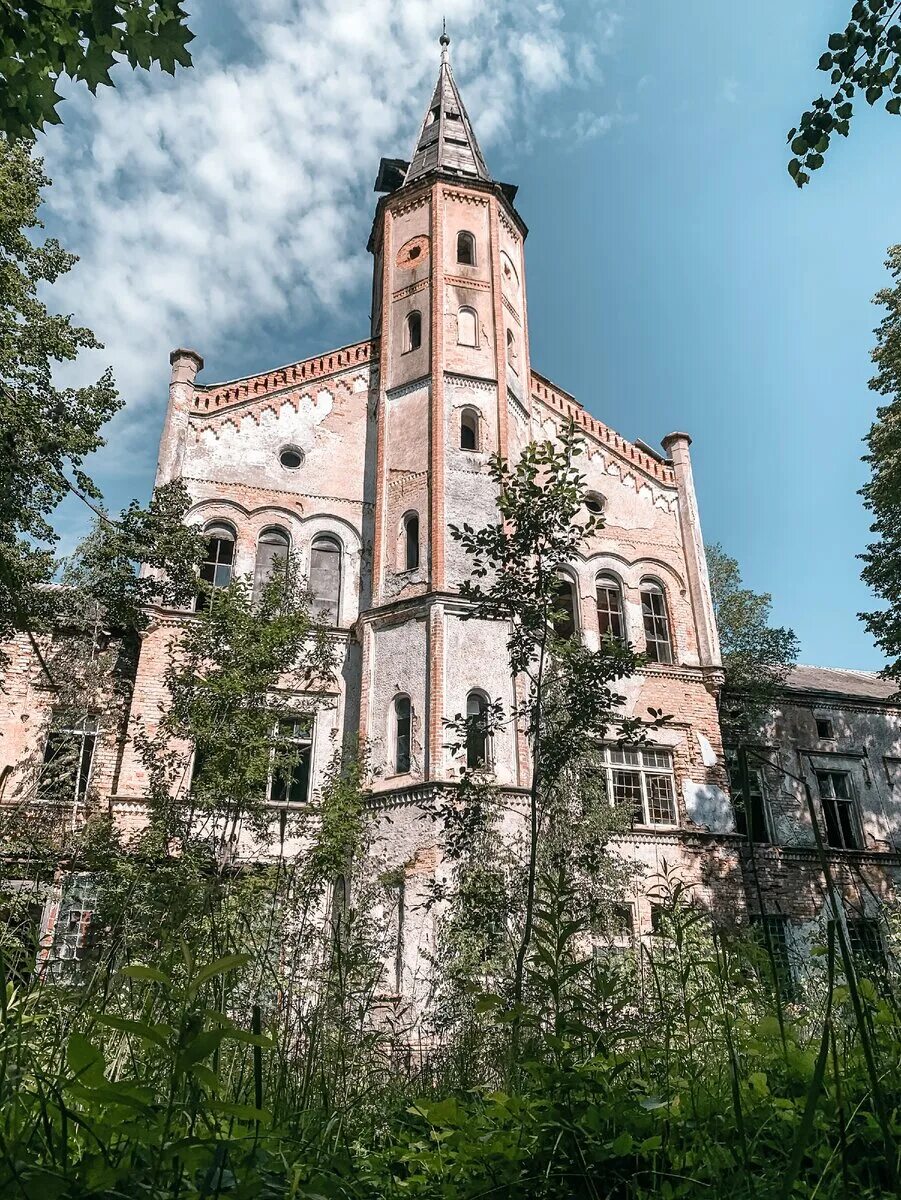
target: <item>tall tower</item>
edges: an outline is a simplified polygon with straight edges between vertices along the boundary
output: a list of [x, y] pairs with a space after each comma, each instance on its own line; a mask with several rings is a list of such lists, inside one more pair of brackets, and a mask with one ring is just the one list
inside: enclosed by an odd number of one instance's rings
[[[378, 204], [369, 245], [374, 257], [372, 334], [378, 342], [378, 377], [372, 382], [377, 415], [371, 608], [363, 615], [364, 672], [361, 724], [372, 750], [379, 786], [390, 790], [457, 778], [459, 765], [446, 748], [445, 717], [464, 711], [470, 695], [512, 700], [504, 631], [495, 623], [463, 622], [457, 588], [467, 571], [463, 553], [449, 533], [449, 524], [468, 522], [477, 527], [497, 518], [496, 494], [487, 469], [491, 452], [509, 456], [528, 440], [529, 364], [523, 247], [527, 229], [513, 206], [516, 188], [491, 178], [451, 70], [447, 36], [442, 34], [440, 71], [410, 162], [382, 159], [375, 190], [384, 193]], [[494, 747], [494, 767], [500, 783], [518, 782], [517, 753], [511, 736], [510, 745]], [[410, 753], [404, 754], [409, 704]]]

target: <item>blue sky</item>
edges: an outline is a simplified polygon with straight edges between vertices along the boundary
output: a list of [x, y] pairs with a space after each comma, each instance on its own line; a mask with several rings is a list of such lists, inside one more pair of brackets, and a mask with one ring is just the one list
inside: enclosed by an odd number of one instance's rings
[[[866, 387], [886, 246], [901, 239], [901, 123], [880, 111], [861, 111], [806, 190], [797, 192], [786, 173], [785, 133], [823, 85], [815, 65], [830, 32], [845, 26], [850, 0], [760, 1], [745, 7], [708, 0], [585, 0], [524, 6], [509, 0], [408, 0], [207, 0], [193, 4], [195, 68], [174, 79], [118, 69], [118, 87], [93, 100], [74, 89], [62, 126], [41, 141], [54, 186], [49, 195], [48, 227], [83, 258], [59, 295], [104, 341], [127, 402], [93, 468], [113, 505], [149, 493], [166, 395], [169, 348], [188, 343], [205, 354], [207, 382], [239, 376], [355, 340], [368, 331], [368, 262], [365, 251], [378, 155], [408, 155], [434, 79], [441, 11], [447, 12], [455, 71], [492, 173], [519, 185], [518, 206], [528, 225], [528, 290], [533, 364], [625, 436], [656, 443], [673, 428], [690, 431], [704, 533], [738, 558], [748, 585], [773, 594], [775, 618], [799, 633], [802, 661], [878, 670], [882, 662], [855, 614], [872, 603], [858, 576], [868, 523], [856, 493], [866, 474], [859, 457], [877, 398]], [[65, 543], [78, 533], [83, 517], [68, 507], [59, 516]]]

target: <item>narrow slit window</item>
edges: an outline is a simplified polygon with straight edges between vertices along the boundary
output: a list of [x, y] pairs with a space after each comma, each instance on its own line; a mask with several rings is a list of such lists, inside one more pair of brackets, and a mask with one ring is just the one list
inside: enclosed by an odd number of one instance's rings
[[473, 234], [467, 231], [462, 231], [458, 233], [457, 242], [457, 263], [464, 265], [474, 266], [476, 262], [475, 247], [475, 240]]
[[606, 638], [618, 642], [625, 641], [622, 593], [618, 580], [614, 576], [605, 575], [598, 578], [596, 587], [597, 612], [599, 631], [602, 639]]
[[418, 349], [422, 343], [422, 316], [419, 311], [415, 311], [408, 314], [406, 321], [406, 341], [405, 350], [410, 351]]
[[405, 517], [403, 522], [404, 534], [404, 569], [410, 571], [418, 569], [420, 561], [419, 536], [419, 518], [417, 513], [408, 513]]
[[641, 586], [641, 599], [643, 620], [646, 643], [646, 653], [649, 661], [664, 664], [671, 664], [673, 660], [670, 626], [665, 596], [662, 586], [654, 581], [644, 581]]
[[488, 722], [489, 701], [484, 693], [473, 691], [467, 696], [466, 759], [468, 769], [478, 769], [488, 765], [490, 757], [490, 744]]
[[329, 535], [322, 535], [315, 538], [312, 545], [310, 562], [309, 585], [312, 601], [312, 609], [315, 616], [329, 624], [338, 624], [341, 582], [342, 550], [338, 539]]
[[478, 450], [478, 416], [470, 410], [466, 410], [461, 414], [460, 435], [460, 446], [462, 450], [473, 451]]
[[516, 371], [517, 365], [517, 360], [516, 339], [513, 331], [509, 327], [506, 331], [506, 352], [508, 365]]
[[574, 637], [577, 630], [577, 612], [574, 582], [567, 578], [562, 576], [558, 578], [554, 599], [554, 610], [552, 620], [553, 629], [557, 637], [565, 639]]
[[394, 732], [395, 774], [404, 774], [409, 773], [411, 765], [411, 745], [412, 711], [410, 697], [405, 695], [395, 697], [394, 706]]

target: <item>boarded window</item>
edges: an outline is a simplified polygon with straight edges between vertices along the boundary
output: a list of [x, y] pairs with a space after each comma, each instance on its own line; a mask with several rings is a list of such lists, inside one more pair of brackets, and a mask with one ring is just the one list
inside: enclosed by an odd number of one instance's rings
[[596, 587], [597, 617], [601, 637], [620, 642], [624, 641], [624, 627], [622, 593], [618, 580], [614, 576], [605, 575], [598, 577]]
[[253, 601], [258, 602], [267, 584], [272, 578], [276, 568], [286, 573], [290, 546], [288, 535], [281, 529], [274, 528], [263, 531], [258, 542], [255, 563], [253, 587]]
[[458, 313], [458, 344], [474, 347], [478, 346], [477, 333], [477, 316], [474, 309], [463, 306]]
[[665, 596], [661, 585], [653, 581], [644, 581], [641, 586], [641, 598], [647, 657], [651, 662], [671, 664], [673, 660], [670, 629]]
[[338, 624], [341, 581], [341, 546], [337, 538], [329, 535], [315, 537], [311, 551], [309, 582], [309, 587], [312, 599], [312, 609], [315, 616], [326, 623]]
[[404, 774], [410, 772], [411, 762], [411, 737], [412, 715], [411, 702], [409, 697], [405, 695], [395, 697], [394, 706], [394, 743], [395, 773]]
[[47, 737], [38, 783], [37, 796], [44, 801], [60, 803], [80, 803], [84, 801], [90, 779], [97, 734], [97, 723], [93, 717], [85, 717], [74, 720], [61, 719], [54, 722]]

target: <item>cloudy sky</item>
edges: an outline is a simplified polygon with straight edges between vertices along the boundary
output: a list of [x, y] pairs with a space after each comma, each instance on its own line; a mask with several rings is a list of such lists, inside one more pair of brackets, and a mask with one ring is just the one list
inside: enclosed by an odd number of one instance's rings
[[[374, 201], [372, 184], [380, 155], [408, 157], [436, 75], [441, 14], [447, 15], [455, 72], [493, 174], [521, 185], [517, 204], [529, 225], [528, 280], [533, 363], [621, 433], [656, 444], [672, 428], [691, 432], [704, 531], [738, 557], [750, 585], [773, 593], [777, 619], [797, 629], [804, 661], [873, 669], [882, 663], [854, 614], [870, 604], [855, 557], [867, 542], [867, 521], [855, 493], [864, 478], [860, 444], [876, 403], [866, 386], [885, 247], [901, 238], [901, 121], [869, 112], [804, 194], [796, 192], [785, 171], [784, 135], [822, 85], [814, 68], [829, 33], [845, 24], [850, 0], [760, 0], [748, 7], [707, 0], [442, 0], [190, 0], [195, 68], [170, 76], [116, 69], [116, 85], [94, 98], [70, 88], [62, 125], [39, 140], [54, 185], [47, 195], [47, 225], [82, 261], [57, 291], [58, 303], [95, 329], [107, 348], [83, 373], [111, 362], [127, 403], [93, 469], [113, 506], [149, 492], [165, 401], [170, 348], [188, 344], [204, 354], [207, 382], [239, 377], [358, 339], [367, 333], [370, 266], [365, 248]], [[81, 514], [66, 507], [59, 522], [67, 543], [80, 528]]]

